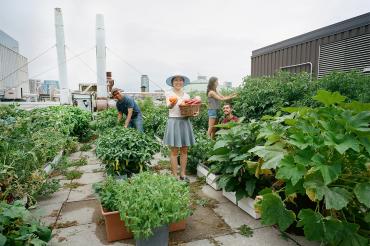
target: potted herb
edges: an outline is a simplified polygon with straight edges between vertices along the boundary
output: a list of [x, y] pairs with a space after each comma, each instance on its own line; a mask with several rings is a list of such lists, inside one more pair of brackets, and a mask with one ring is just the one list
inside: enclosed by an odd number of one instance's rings
[[[120, 214], [118, 210], [119, 197], [126, 191], [121, 187], [124, 182], [127, 182], [127, 179], [119, 180], [114, 179], [112, 176], [108, 176], [105, 181], [98, 183], [94, 184], [94, 189], [100, 201], [101, 205], [101, 211], [105, 221], [107, 240], [109, 242], [120, 240], [128, 239], [134, 237], [130, 230], [126, 226], [124, 221], [120, 218]], [[172, 221], [169, 228], [170, 232], [185, 230], [187, 220], [183, 219], [179, 221]]]
[[120, 194], [118, 197], [118, 206], [121, 218], [132, 232], [136, 240], [136, 245], [168, 245], [168, 225], [174, 222], [180, 221], [188, 217], [191, 213], [190, 206], [190, 200], [189, 187], [184, 183], [178, 181], [175, 177], [167, 175], [161, 175], [148, 172], [144, 172], [134, 176], [126, 182], [124, 182], [119, 186]]

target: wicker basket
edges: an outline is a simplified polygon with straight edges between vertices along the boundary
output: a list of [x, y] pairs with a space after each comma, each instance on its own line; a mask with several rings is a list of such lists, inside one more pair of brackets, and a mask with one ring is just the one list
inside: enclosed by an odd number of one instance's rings
[[185, 117], [193, 117], [198, 114], [200, 110], [201, 104], [198, 104], [194, 105], [179, 105], [181, 115]]

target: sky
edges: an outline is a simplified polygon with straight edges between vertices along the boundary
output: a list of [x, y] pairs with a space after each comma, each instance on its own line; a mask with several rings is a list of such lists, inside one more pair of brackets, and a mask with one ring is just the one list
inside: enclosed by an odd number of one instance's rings
[[[239, 0], [134, 0], [0, 0], [0, 29], [18, 41], [20, 53], [30, 61], [55, 44], [54, 8], [61, 8], [63, 14], [66, 49], [69, 88], [77, 89], [79, 83], [96, 82], [95, 35], [96, 14], [104, 14], [107, 55], [107, 71], [111, 71], [116, 85], [126, 91], [140, 91], [140, 74], [147, 74], [151, 80], [150, 90], [166, 89], [165, 79], [176, 73], [181, 73], [194, 80], [200, 75], [218, 77], [220, 82], [231, 81], [234, 86], [240, 85], [244, 77], [250, 74], [250, 63], [252, 51], [271, 44], [332, 24], [369, 12], [370, 12], [370, 0], [312, 0], [308, 1], [292, 0], [261, 0], [257, 1]], [[52, 48], [39, 58], [29, 64], [28, 69], [30, 79], [58, 79], [56, 48]]]

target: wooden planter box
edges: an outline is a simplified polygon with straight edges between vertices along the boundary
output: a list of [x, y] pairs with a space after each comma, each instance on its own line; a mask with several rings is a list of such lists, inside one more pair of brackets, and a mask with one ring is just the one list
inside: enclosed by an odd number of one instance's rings
[[238, 201], [238, 207], [240, 208], [251, 216], [255, 219], [259, 219], [260, 217], [260, 213], [257, 213], [255, 210], [254, 206], [256, 202], [256, 200], [249, 197], [247, 197]]
[[224, 197], [225, 197], [233, 203], [237, 205], [238, 204], [236, 200], [235, 192], [226, 192], [223, 188], [222, 193]]
[[[120, 215], [118, 211], [108, 212], [104, 210], [102, 206], [101, 207], [101, 211], [105, 221], [106, 233], [107, 237], [107, 241], [110, 242], [127, 239], [129, 239], [133, 238], [133, 234], [127, 229], [124, 223], [125, 222], [121, 220]], [[185, 230], [186, 226], [186, 219], [185, 219], [178, 222], [173, 223], [169, 225], [169, 232], [173, 232], [178, 231]]]

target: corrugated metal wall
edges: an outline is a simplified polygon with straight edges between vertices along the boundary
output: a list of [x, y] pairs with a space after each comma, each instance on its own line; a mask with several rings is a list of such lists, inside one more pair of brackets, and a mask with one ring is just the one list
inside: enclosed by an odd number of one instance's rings
[[[320, 46], [362, 35], [370, 34], [370, 24], [338, 33], [293, 45], [288, 47], [280, 48], [264, 54], [252, 55], [251, 60], [251, 76], [266, 76], [272, 75], [283, 67], [287, 67], [283, 69], [292, 72], [309, 71], [310, 67], [309, 62], [312, 63], [312, 69], [313, 77], [317, 77], [318, 73], [319, 49]], [[349, 45], [347, 49], [351, 49], [352, 45]], [[296, 65], [298, 66], [291, 66]]]
[[0, 44], [0, 89], [16, 88], [20, 85], [26, 82], [28, 83], [28, 69], [27, 62], [27, 58], [8, 48]]

